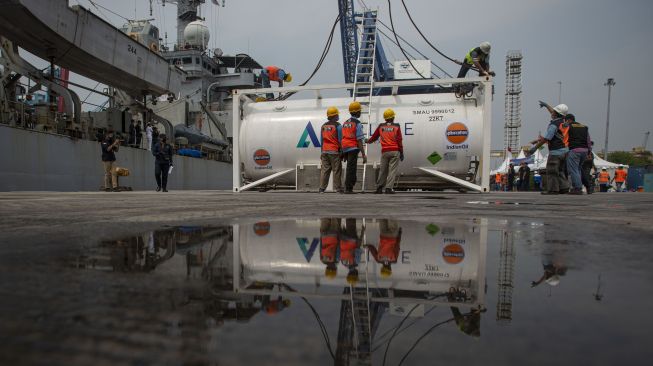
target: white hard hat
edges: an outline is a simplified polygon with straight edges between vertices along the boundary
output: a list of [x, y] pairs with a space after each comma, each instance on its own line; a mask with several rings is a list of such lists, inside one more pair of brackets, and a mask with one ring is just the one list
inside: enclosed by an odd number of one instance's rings
[[622, 168], [625, 166], [623, 164], [619, 164], [619, 167]]
[[568, 106], [565, 104], [559, 104], [552, 109], [557, 112], [559, 114], [564, 116], [567, 115], [568, 111]]
[[490, 42], [485, 41], [481, 43], [480, 46], [481, 51], [486, 54], [489, 54], [491, 49], [491, 45]]
[[560, 279], [558, 275], [553, 275], [545, 280], [546, 283], [551, 286], [556, 286], [560, 283]]

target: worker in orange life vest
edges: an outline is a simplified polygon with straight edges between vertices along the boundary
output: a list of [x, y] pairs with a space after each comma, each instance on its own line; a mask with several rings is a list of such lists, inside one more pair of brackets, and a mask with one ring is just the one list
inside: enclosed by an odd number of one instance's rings
[[375, 193], [379, 194], [383, 192], [384, 187], [386, 195], [395, 193], [393, 189], [400, 161], [404, 160], [402, 136], [400, 125], [394, 122], [395, 118], [395, 112], [391, 109], [386, 109], [383, 114], [385, 122], [379, 125], [371, 137], [367, 141], [368, 144], [373, 142], [380, 138], [382, 155], [381, 160], [381, 165], [377, 183], [377, 188]]
[[398, 222], [395, 220], [382, 219], [380, 222], [380, 235], [378, 249], [370, 244], [366, 246], [372, 255], [376, 262], [382, 264], [382, 267], [380, 271], [381, 276], [385, 278], [391, 276], [392, 272], [391, 265], [397, 262], [400, 246], [402, 231], [401, 227], [398, 226]]
[[360, 261], [360, 248], [362, 243], [362, 239], [364, 231], [359, 235], [357, 229], [357, 220], [353, 218], [347, 218], [345, 221], [345, 229], [341, 232], [340, 249], [340, 263], [341, 263], [348, 268], [347, 282], [351, 285], [354, 285], [358, 280], [358, 264]]
[[368, 161], [363, 147], [363, 143], [365, 139], [365, 135], [363, 131], [363, 127], [359, 119], [361, 115], [361, 104], [357, 100], [349, 104], [349, 110], [351, 117], [342, 125], [342, 156], [343, 162], [346, 162], [345, 187], [345, 193], [352, 195], [354, 186], [357, 180], [357, 163], [359, 153], [362, 153], [363, 165]]
[[337, 273], [338, 251], [340, 239], [341, 221], [337, 218], [322, 218], [320, 221], [320, 261], [326, 265], [325, 272], [325, 277], [332, 279], [336, 277]]
[[335, 107], [328, 107], [327, 114], [328, 121], [321, 126], [321, 175], [319, 192], [324, 193], [328, 185], [331, 173], [333, 170], [333, 189], [343, 194], [342, 183], [342, 166], [340, 156], [342, 149], [341, 140], [342, 142], [342, 127], [339, 121], [339, 110]]
[[[283, 82], [292, 82], [292, 75], [289, 73], [287, 73], [282, 69], [276, 66], [268, 66], [262, 69], [260, 74], [262, 87], [265, 88], [271, 88], [271, 81], [277, 81], [279, 87], [283, 87]], [[267, 99], [273, 99], [274, 95], [271, 93], [266, 94]]]
[[624, 166], [620, 164], [616, 170], [615, 169], [614, 175], [612, 179], [616, 184], [616, 190], [617, 192], [621, 192], [623, 191], [622, 187], [624, 184], [627, 178], [627, 172], [624, 168]]
[[600, 192], [607, 192], [610, 182], [610, 175], [607, 170], [606, 168], [602, 168], [601, 172], [599, 173], [598, 178], [600, 188]]

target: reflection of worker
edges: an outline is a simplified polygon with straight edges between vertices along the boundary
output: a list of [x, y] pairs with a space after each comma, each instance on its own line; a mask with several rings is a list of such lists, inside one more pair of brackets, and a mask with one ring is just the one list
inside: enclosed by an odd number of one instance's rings
[[544, 271], [541, 277], [536, 281], [532, 281], [531, 288], [537, 286], [543, 282], [553, 287], [557, 286], [560, 281], [560, 276], [564, 276], [567, 271], [567, 267], [559, 263], [556, 263], [553, 261], [545, 259], [543, 263], [543, 269]]
[[616, 184], [616, 190], [617, 192], [621, 192], [623, 191], [622, 187], [624, 184], [627, 178], [627, 172], [624, 168], [624, 166], [620, 164], [616, 170], [615, 169], [614, 175], [612, 179]]
[[564, 117], [568, 112], [568, 107], [564, 104], [560, 104], [553, 108], [545, 102], [539, 101], [540, 107], [545, 107], [552, 117], [544, 137], [540, 136], [537, 140], [531, 141], [531, 144], [536, 144], [529, 150], [528, 154], [532, 155], [538, 148], [544, 144], [548, 144], [549, 152], [546, 165], [546, 185], [547, 191], [541, 193], [555, 195], [561, 193], [566, 193], [569, 189], [569, 185], [567, 180], [563, 174], [563, 169], [566, 164], [566, 156], [568, 152], [568, 127], [564, 122]]
[[262, 309], [265, 313], [269, 315], [273, 315], [278, 313], [286, 308], [290, 307], [291, 303], [290, 299], [283, 299], [280, 295], [274, 300], [270, 300], [264, 303]]
[[320, 221], [320, 261], [326, 265], [325, 272], [325, 276], [330, 279], [335, 278], [337, 274], [337, 269], [336, 265], [338, 260], [337, 252], [339, 245], [340, 219], [334, 218], [322, 218]]
[[370, 245], [366, 245], [376, 262], [382, 264], [382, 267], [380, 273], [382, 277], [386, 278], [392, 275], [392, 270], [391, 265], [397, 262], [399, 253], [402, 231], [396, 220], [380, 219], [380, 235], [378, 249]]
[[341, 149], [342, 131], [339, 121], [339, 110], [335, 107], [328, 107], [327, 114], [328, 121], [321, 126], [321, 175], [319, 192], [324, 193], [327, 187], [332, 170], [333, 172], [333, 189], [343, 194], [342, 185], [342, 166], [340, 158]]
[[398, 123], [394, 123], [395, 117], [395, 112], [391, 109], [386, 109], [383, 115], [385, 123], [379, 125], [371, 137], [367, 141], [368, 144], [373, 142], [380, 138], [382, 155], [381, 160], [381, 165], [377, 183], [377, 188], [375, 193], [379, 194], [383, 192], [384, 187], [386, 195], [394, 193], [393, 187], [398, 170], [399, 162], [404, 159], [401, 129]]
[[[260, 72], [262, 87], [267, 88], [271, 87], [271, 81], [278, 82], [278, 86], [281, 87], [283, 86], [283, 82], [292, 82], [292, 77], [290, 73], [287, 73], [282, 69], [276, 66], [267, 66]], [[269, 93], [265, 95], [269, 99], [273, 99], [274, 97], [273, 93]]]
[[604, 166], [598, 176], [598, 180], [600, 188], [600, 192], [607, 192], [610, 182], [610, 175], [605, 167]]
[[461, 313], [458, 307], [450, 307], [452, 314], [457, 325], [460, 331], [464, 333], [473, 337], [480, 337], [480, 329], [481, 311], [478, 309], [473, 309], [468, 313], [465, 314]]
[[358, 280], [358, 272], [357, 267], [360, 260], [360, 248], [362, 241], [362, 233], [359, 237], [357, 230], [356, 219], [351, 218], [347, 218], [345, 222], [345, 229], [341, 232], [340, 249], [340, 262], [348, 268], [347, 282], [351, 285], [354, 285]]
[[460, 78], [464, 78], [469, 70], [474, 66], [477, 70], [480, 76], [495, 76], [494, 72], [490, 71], [489, 64], [491, 45], [488, 41], [482, 43], [477, 47], [473, 48], [466, 54], [460, 70], [457, 77]]
[[353, 188], [357, 180], [357, 164], [359, 151], [362, 153], [363, 165], [368, 161], [363, 146], [365, 136], [362, 125], [359, 119], [361, 115], [361, 104], [356, 101], [349, 104], [349, 110], [351, 117], [342, 125], [342, 153], [343, 161], [346, 161], [345, 193], [353, 193]]

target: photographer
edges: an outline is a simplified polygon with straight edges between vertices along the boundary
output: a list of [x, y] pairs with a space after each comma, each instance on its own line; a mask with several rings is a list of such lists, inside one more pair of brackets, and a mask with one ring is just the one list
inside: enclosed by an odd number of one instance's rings
[[164, 134], [160, 134], [160, 141], [155, 144], [153, 148], [153, 154], [155, 157], [155, 177], [157, 184], [156, 192], [163, 190], [163, 192], [167, 192], [167, 184], [169, 169], [173, 164], [172, 160], [173, 150], [171, 145], [167, 143], [167, 136]]
[[117, 174], [115, 167], [115, 162], [116, 160], [115, 153], [119, 148], [121, 140], [115, 139], [113, 131], [108, 131], [104, 137], [104, 141], [101, 143], [102, 159], [105, 174], [104, 175], [105, 191], [118, 191]]

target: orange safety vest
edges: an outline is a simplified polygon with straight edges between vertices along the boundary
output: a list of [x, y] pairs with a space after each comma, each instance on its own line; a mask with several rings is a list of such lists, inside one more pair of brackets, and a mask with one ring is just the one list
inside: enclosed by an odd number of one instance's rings
[[334, 235], [333, 236], [323, 235], [320, 239], [321, 243], [320, 258], [323, 263], [332, 263], [336, 261], [336, 251], [338, 247], [338, 237]]
[[342, 127], [342, 149], [344, 150], [350, 148], [357, 148], [358, 146], [357, 137], [356, 139], [357, 128], [359, 121], [352, 117], [345, 122]]
[[625, 182], [627, 175], [627, 171], [623, 169], [616, 169], [615, 172], [614, 181], [618, 183], [622, 183]]
[[279, 72], [280, 68], [275, 66], [268, 66], [264, 69], [266, 69], [270, 81], [280, 81], [279, 78]]
[[340, 142], [338, 136], [338, 130], [339, 122], [334, 122], [328, 121], [322, 125], [321, 129], [322, 143], [322, 153], [327, 151], [331, 152], [336, 151], [340, 151]]
[[498, 172], [495, 176], [495, 183], [499, 184], [500, 182], [501, 184], [501, 174], [499, 173]]
[[399, 237], [392, 237], [380, 236], [379, 249], [377, 259], [378, 261], [383, 263], [387, 262], [392, 263], [396, 263], [399, 251]]
[[608, 172], [607, 171], [605, 172], [603, 171], [599, 173], [599, 183], [608, 183], [610, 179], [610, 176]]
[[383, 152], [384, 151], [399, 151], [400, 149], [398, 138], [398, 134], [400, 134], [400, 126], [395, 123], [390, 124], [384, 123], [379, 126], [380, 143], [381, 142]]
[[340, 242], [340, 259], [341, 263], [347, 266], [354, 265], [356, 264], [355, 259], [356, 251], [358, 244], [356, 239], [342, 239]]

